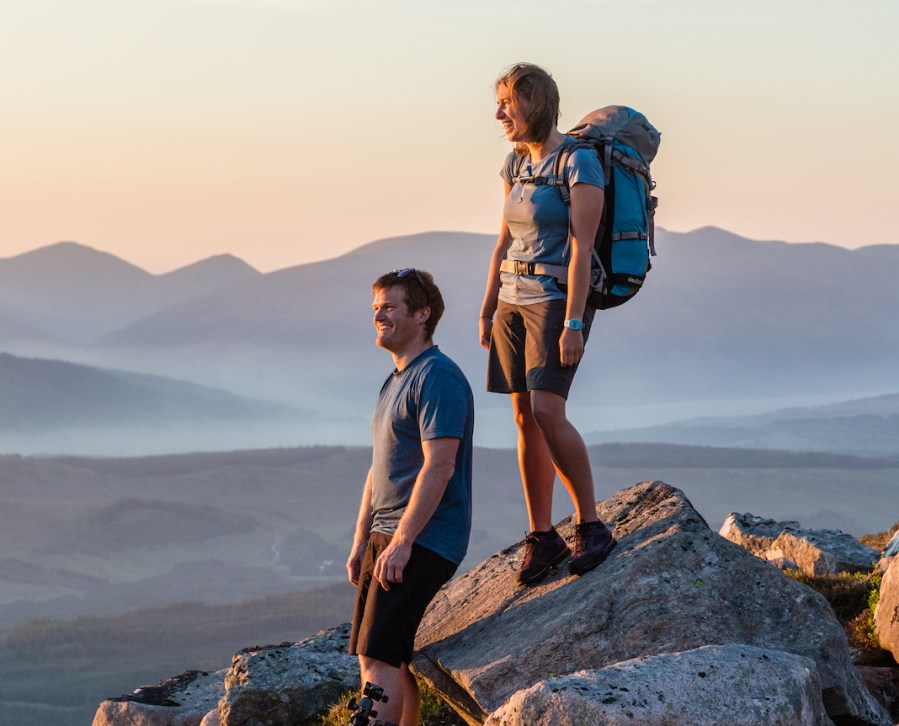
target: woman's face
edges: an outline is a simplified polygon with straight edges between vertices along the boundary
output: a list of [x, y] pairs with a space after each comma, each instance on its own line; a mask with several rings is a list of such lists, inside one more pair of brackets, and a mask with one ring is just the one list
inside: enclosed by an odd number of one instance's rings
[[497, 86], [496, 97], [497, 109], [494, 117], [501, 122], [508, 140], [512, 142], [526, 142], [526, 126], [523, 112], [519, 106], [515, 104], [505, 84], [501, 83]]

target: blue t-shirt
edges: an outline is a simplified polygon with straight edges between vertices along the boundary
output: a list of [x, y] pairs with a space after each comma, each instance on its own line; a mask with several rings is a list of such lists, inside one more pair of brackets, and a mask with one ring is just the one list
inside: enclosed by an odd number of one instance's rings
[[[513, 182], [515, 155], [510, 152], [499, 175], [513, 187], [503, 206], [504, 217], [512, 237], [512, 241], [506, 255], [508, 259], [564, 266], [568, 264], [569, 212], [558, 191], [553, 185]], [[566, 297], [559, 289], [553, 276], [522, 276], [502, 271], [499, 299], [512, 304], [531, 304]], [[604, 188], [605, 183], [603, 170], [596, 152], [587, 148], [579, 148], [568, 154], [563, 172], [567, 176], [569, 189], [579, 182]], [[551, 178], [560, 148], [533, 165], [527, 157], [520, 168], [520, 176], [539, 176]]]
[[415, 541], [456, 564], [460, 563], [466, 554], [471, 527], [472, 473], [474, 406], [471, 388], [460, 368], [434, 345], [424, 351], [401, 371], [394, 371], [382, 387], [374, 412], [372, 423], [373, 446], [372, 475], [372, 531], [393, 535], [410, 499], [414, 484], [423, 464], [422, 441], [447, 437], [460, 439], [453, 475], [435, 512]]

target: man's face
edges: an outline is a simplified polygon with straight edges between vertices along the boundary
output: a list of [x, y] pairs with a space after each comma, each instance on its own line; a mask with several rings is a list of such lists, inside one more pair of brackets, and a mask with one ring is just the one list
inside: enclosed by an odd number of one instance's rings
[[410, 313], [406, 304], [404, 288], [396, 286], [384, 289], [377, 290], [374, 294], [373, 309], [373, 320], [377, 333], [376, 344], [394, 354], [401, 354], [410, 346], [424, 339], [424, 323], [428, 314], [427, 308]]

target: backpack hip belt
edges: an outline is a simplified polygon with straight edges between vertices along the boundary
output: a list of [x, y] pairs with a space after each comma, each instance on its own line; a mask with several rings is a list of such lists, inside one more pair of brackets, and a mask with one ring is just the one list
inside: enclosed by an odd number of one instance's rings
[[511, 273], [522, 276], [535, 276], [546, 275], [562, 279], [566, 279], [568, 270], [567, 266], [559, 265], [553, 265], [536, 262], [523, 261], [510, 259], [503, 259], [499, 268], [503, 272]]

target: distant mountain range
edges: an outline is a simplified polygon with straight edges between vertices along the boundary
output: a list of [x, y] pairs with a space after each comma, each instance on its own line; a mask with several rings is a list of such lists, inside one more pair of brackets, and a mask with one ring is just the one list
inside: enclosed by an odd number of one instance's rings
[[7, 318], [40, 331], [51, 339], [60, 339], [74, 345], [88, 344], [98, 336], [126, 325], [160, 310], [169, 308], [235, 282], [261, 276], [258, 271], [231, 255], [216, 256], [163, 275], [153, 275], [112, 255], [72, 242], [62, 242], [10, 258], [0, 260], [0, 312]]
[[[510, 420], [504, 398], [483, 393], [485, 353], [477, 343], [476, 324], [493, 237], [468, 233], [433, 232], [373, 242], [338, 258], [262, 274], [233, 257], [216, 257], [157, 277], [112, 256], [70, 242], [0, 261], [0, 349], [21, 357], [52, 358], [185, 380], [244, 396], [282, 402], [331, 418], [335, 425], [327, 430], [339, 438], [339, 420], [345, 421], [348, 442], [364, 441], [373, 400], [392, 364], [372, 343], [370, 284], [379, 274], [392, 268], [414, 266], [433, 271], [448, 303], [435, 339], [465, 370], [476, 393], [483, 436], [494, 434], [494, 420]], [[600, 313], [569, 406], [591, 411], [592, 428], [609, 432], [634, 427], [633, 421], [620, 422], [621, 411], [647, 411], [639, 423], [652, 425], [657, 407], [681, 411], [685, 420], [701, 410], [730, 414], [748, 409], [742, 404], [764, 398], [773, 410], [796, 401], [855, 399], [899, 391], [899, 328], [893, 318], [899, 306], [899, 245], [881, 245], [852, 250], [827, 245], [748, 240], [709, 226], [686, 234], [657, 230], [657, 256], [644, 291], [623, 308]], [[489, 445], [513, 441], [506, 432]]]
[[648, 442], [721, 447], [738, 447], [754, 449], [781, 449], [795, 451], [840, 453], [874, 457], [891, 457], [899, 460], [899, 393], [822, 406], [789, 408], [755, 416], [699, 418], [639, 429], [630, 429], [587, 433], [585, 438], [591, 443], [628, 442]]
[[296, 444], [305, 429], [327, 426], [329, 417], [288, 404], [247, 398], [219, 389], [159, 376], [99, 368], [55, 360], [22, 358], [0, 352], [0, 452], [33, 454], [77, 452], [96, 455], [176, 452], [198, 449], [242, 448], [256, 444], [281, 445]]
[[177, 423], [184, 419], [235, 420], [278, 413], [283, 414], [290, 410], [284, 406], [242, 398], [225, 391], [167, 378], [113, 370], [104, 370], [62, 361], [20, 358], [0, 352], [0, 431], [29, 430], [52, 426], [93, 424], [107, 426], [151, 421]]

